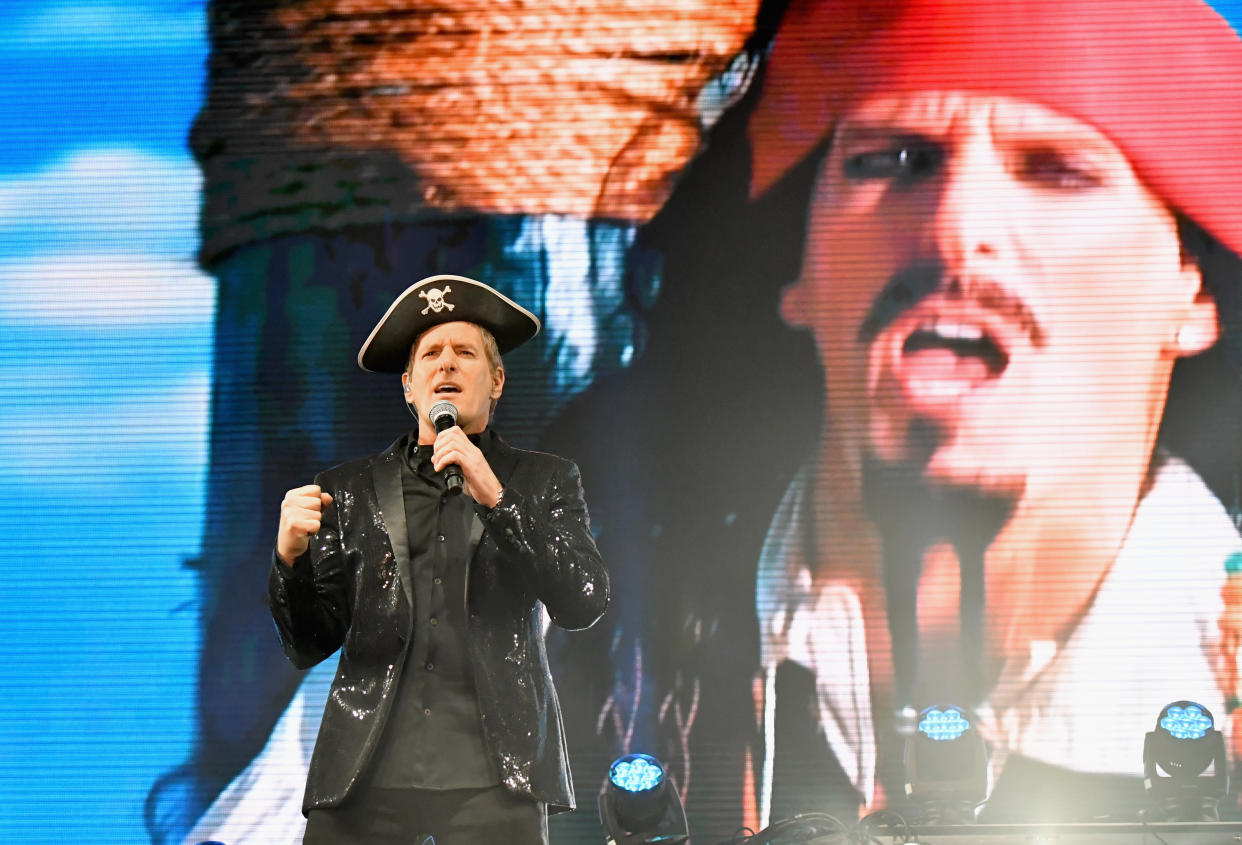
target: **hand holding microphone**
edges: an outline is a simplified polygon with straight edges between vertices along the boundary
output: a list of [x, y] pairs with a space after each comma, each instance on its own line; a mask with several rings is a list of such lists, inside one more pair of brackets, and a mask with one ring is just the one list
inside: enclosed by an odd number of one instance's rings
[[457, 425], [457, 409], [450, 401], [442, 400], [431, 406], [428, 415], [437, 433], [433, 449], [432, 464], [435, 470], [444, 472], [448, 493], [464, 491], [479, 503], [492, 508], [498, 501], [503, 488], [482, 452]]

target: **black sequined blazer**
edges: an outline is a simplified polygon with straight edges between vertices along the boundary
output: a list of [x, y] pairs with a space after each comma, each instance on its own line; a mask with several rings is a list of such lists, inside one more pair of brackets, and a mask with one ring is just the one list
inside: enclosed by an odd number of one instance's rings
[[[590, 626], [602, 615], [608, 602], [608, 576], [591, 534], [578, 469], [572, 462], [554, 455], [515, 449], [493, 434], [485, 452], [505, 491], [495, 509], [477, 506], [466, 588], [468, 648], [481, 711], [484, 737], [507, 790], [548, 804], [550, 812], [573, 808], [574, 798], [561, 717], [544, 647], [540, 603], [555, 624], [571, 630]], [[286, 655], [298, 668], [307, 668], [342, 649], [310, 765], [302, 811], [339, 805], [355, 784], [381, 738], [413, 634], [412, 583], [401, 481], [402, 439], [377, 456], [341, 465], [318, 475], [314, 481], [333, 496], [309, 550], [290, 567], [274, 558], [269, 578], [269, 602]]]

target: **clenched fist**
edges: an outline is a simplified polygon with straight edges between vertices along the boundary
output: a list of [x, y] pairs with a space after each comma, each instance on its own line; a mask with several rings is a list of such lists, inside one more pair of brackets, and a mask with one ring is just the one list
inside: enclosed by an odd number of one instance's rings
[[320, 528], [323, 508], [333, 501], [332, 496], [324, 491], [317, 485], [312, 484], [288, 490], [282, 502], [279, 527], [276, 545], [276, 553], [283, 563], [290, 566], [307, 550], [311, 538]]

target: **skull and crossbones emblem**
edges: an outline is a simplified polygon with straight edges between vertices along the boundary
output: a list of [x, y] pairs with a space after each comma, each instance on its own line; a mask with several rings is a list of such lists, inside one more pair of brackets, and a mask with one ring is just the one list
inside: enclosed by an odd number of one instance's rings
[[444, 296], [451, 291], [450, 285], [445, 285], [443, 289], [433, 288], [427, 291], [420, 291], [419, 296], [427, 301], [427, 306], [420, 313], [425, 316], [430, 310], [439, 313], [446, 309], [450, 311], [454, 310], [455, 306], [445, 301]]

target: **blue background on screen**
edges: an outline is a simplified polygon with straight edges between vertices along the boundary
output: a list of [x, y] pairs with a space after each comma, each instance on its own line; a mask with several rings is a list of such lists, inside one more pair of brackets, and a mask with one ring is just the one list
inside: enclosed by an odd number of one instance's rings
[[200, 102], [207, 46], [203, 3], [126, 1], [111, 3], [16, 2], [0, 5], [0, 289], [0, 537], [0, 801], [0, 839], [7, 842], [92, 841], [142, 843], [141, 805], [154, 778], [185, 758], [191, 736], [198, 637], [195, 580], [182, 561], [195, 555], [200, 542], [214, 283], [194, 266], [199, 175], [186, 147], [186, 133]]

